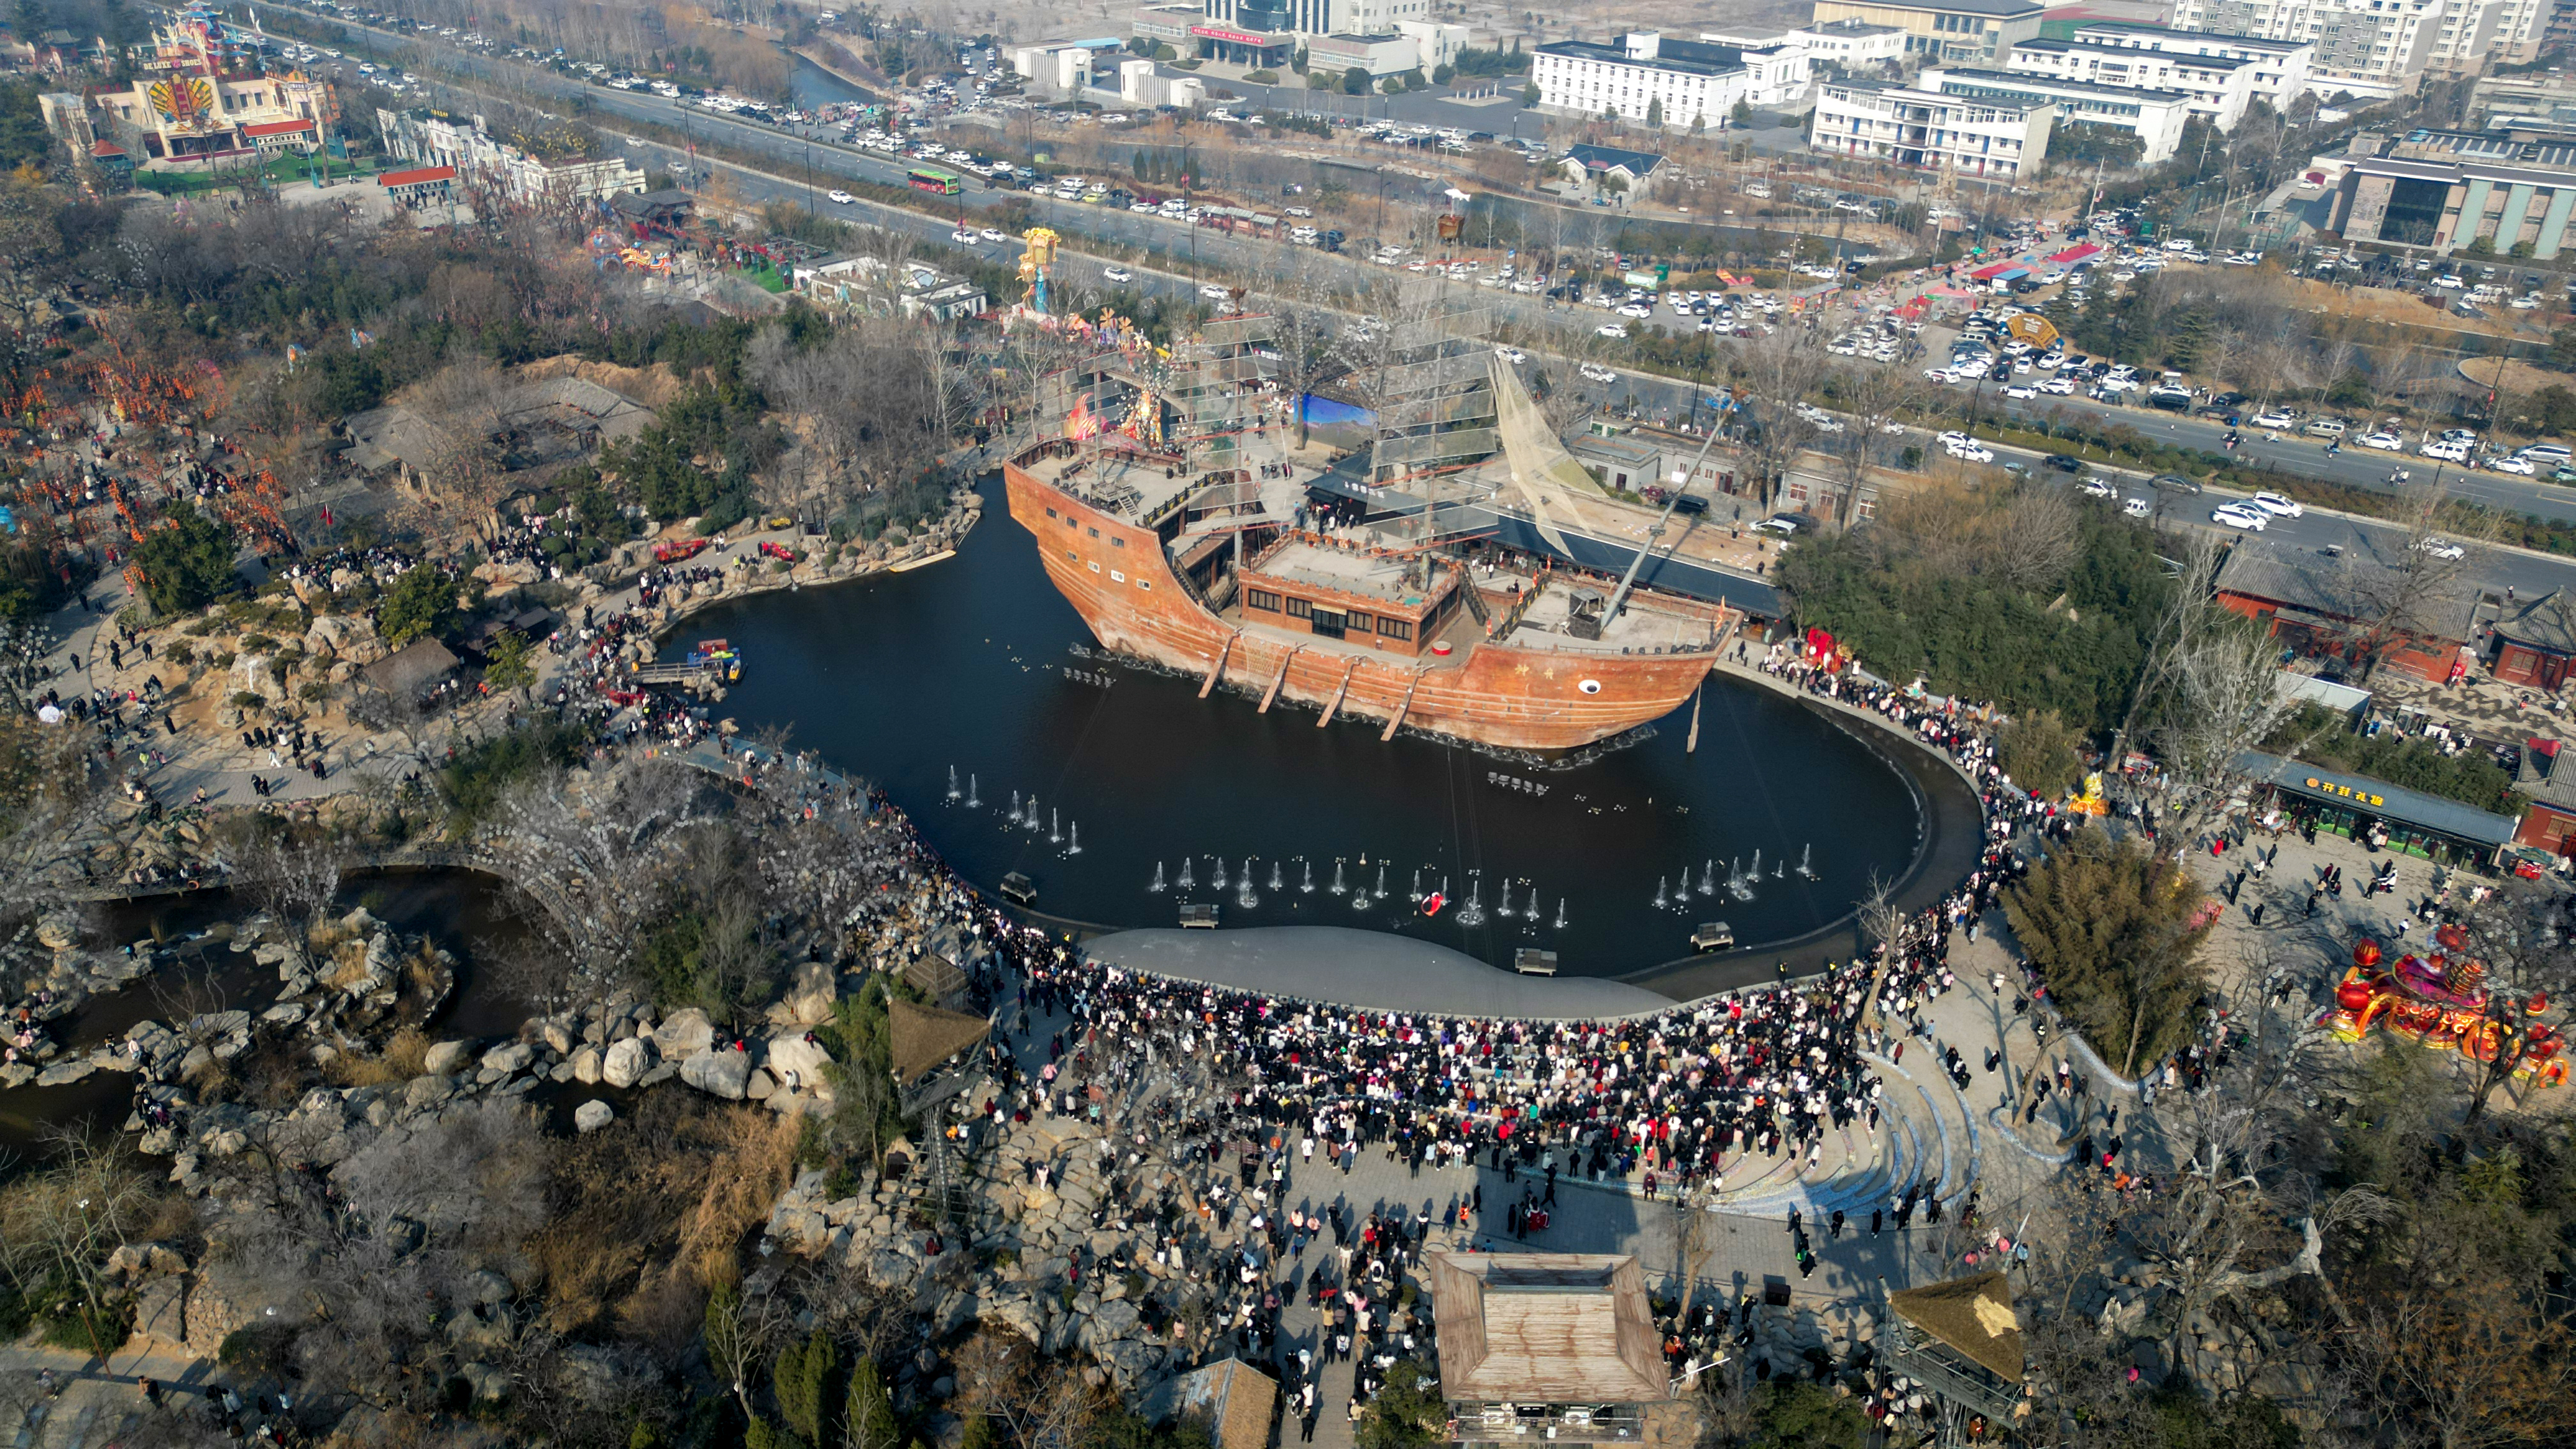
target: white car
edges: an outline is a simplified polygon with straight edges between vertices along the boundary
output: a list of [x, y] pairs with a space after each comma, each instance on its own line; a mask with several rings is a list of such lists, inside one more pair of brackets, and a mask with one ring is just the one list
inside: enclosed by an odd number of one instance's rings
[[1938, 383], [1950, 383], [1957, 380], [1956, 374], [1949, 369], [1937, 368], [1931, 368], [1924, 371], [1924, 376], [1926, 380]]
[[2295, 518], [2303, 516], [2304, 508], [2301, 503], [2276, 493], [2265, 491], [2256, 493], [2243, 504], [2234, 506], [2255, 508], [2272, 515]]
[[1122, 267], [1113, 266], [1104, 269], [1103, 276], [1106, 281], [1118, 284], [1126, 284], [1134, 281], [1134, 273]]
[[2464, 546], [2436, 536], [2419, 539], [2413, 546], [2415, 550], [2434, 558], [2448, 561], [2462, 559], [2465, 554]]
[[2362, 447], [2385, 451], [2402, 451], [2405, 446], [2403, 438], [2397, 434], [2383, 431], [2369, 434], [2359, 440]]
[[2293, 426], [2297, 420], [2293, 415], [2285, 411], [2274, 410], [2257, 415], [2253, 420], [2253, 426], [2265, 428], [2285, 428]]
[[1198, 290], [1199, 295], [1203, 298], [1210, 300], [1230, 300], [1229, 290], [1222, 286], [1213, 284], [1204, 284]]
[[2100, 478], [2088, 478], [2082, 485], [2082, 490], [2087, 496], [2097, 498], [2109, 498], [2117, 496], [2118, 490], [2115, 484]]
[[828, 199], [834, 203], [844, 205], [854, 204], [856, 198], [845, 190], [835, 189], [827, 193]]
[[2033, 400], [2039, 395], [2038, 388], [2025, 385], [2013, 385], [2004, 389], [2004, 395], [2008, 398], [2019, 400]]
[[1007, 234], [998, 228], [987, 227], [979, 229], [979, 235], [983, 241], [990, 243], [1006, 243], [1009, 239]]
[[1495, 356], [1513, 366], [1524, 365], [1528, 359], [1522, 350], [1506, 346], [1501, 346], [1494, 349]]
[[2530, 459], [2517, 456], [2509, 456], [2495, 459], [2487, 465], [2495, 471], [2523, 476], [2536, 476], [2536, 467]]
[[1937, 439], [1944, 447], [1953, 449], [1973, 445], [1974, 441], [1972, 436], [1964, 432], [1952, 430], [1943, 432], [1937, 435]]
[[2469, 456], [2470, 444], [2451, 441], [2438, 441], [2424, 444], [2419, 451], [2423, 457], [2455, 463], [2467, 463]]
[[952, 233], [952, 239], [963, 245], [975, 245], [979, 239], [975, 231], [961, 227]]
[[2268, 522], [2268, 516], [2259, 510], [2236, 505], [2214, 509], [2210, 516], [2213, 521], [2239, 530], [2264, 531]]
[[2140, 497], [2130, 497], [2121, 505], [2124, 515], [2135, 518], [2143, 518], [2149, 516], [2152, 511], [2152, 505], [2147, 499]]
[[1617, 324], [1603, 324], [1595, 329], [1596, 335], [1617, 340], [1628, 340], [1629, 334], [1624, 326]]
[[1610, 368], [1595, 364], [1587, 363], [1581, 365], [1578, 370], [1580, 376], [1589, 381], [1605, 384], [1615, 383], [1618, 379], [1618, 374]]
[[1952, 457], [1965, 461], [1976, 463], [1992, 463], [1996, 456], [1992, 450], [1978, 445], [1971, 444], [1963, 446], [1953, 445], [1947, 450]]
[[2057, 396], [2072, 396], [2077, 390], [2076, 384], [2068, 379], [2060, 377], [2051, 379], [2041, 386], [2040, 391], [2047, 394]]

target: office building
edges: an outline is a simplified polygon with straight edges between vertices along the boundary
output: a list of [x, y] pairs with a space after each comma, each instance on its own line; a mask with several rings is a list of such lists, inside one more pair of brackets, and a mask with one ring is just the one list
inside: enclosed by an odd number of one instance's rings
[[2195, 98], [2181, 91], [2060, 79], [2050, 75], [1976, 68], [1927, 67], [1917, 75], [1917, 88], [1950, 97], [2037, 107], [2053, 106], [2057, 112], [2050, 134], [2070, 126], [2100, 127], [2134, 134], [2142, 145], [2141, 164], [2153, 165], [2170, 158], [2178, 149], [2186, 123], [2196, 108]]
[[1791, 44], [1753, 49], [1663, 37], [1653, 32], [1632, 32], [1615, 45], [1562, 41], [1538, 47], [1532, 54], [1531, 80], [1540, 90], [1539, 108], [1566, 115], [1597, 116], [1614, 113], [1625, 120], [1640, 121], [1659, 114], [1662, 125], [1676, 129], [1719, 129], [1738, 102], [1774, 109], [1798, 103], [1808, 86], [1809, 64], [1805, 50]]
[[2051, 101], [1989, 98], [1883, 82], [1847, 81], [1820, 84], [1810, 135], [1811, 144], [1818, 149], [1978, 177], [2015, 177], [2035, 173], [2043, 160], [2058, 110]]
[[2567, 249], [2570, 215], [2576, 215], [2576, 142], [2562, 140], [2483, 144], [2478, 136], [2449, 133], [2464, 143], [2447, 151], [2420, 132], [2397, 155], [2356, 158], [2345, 172], [2335, 198], [2328, 228], [2350, 241], [2373, 242], [2453, 254], [2467, 249], [2482, 238], [2497, 255], [2555, 259]]
[[2092, 45], [2074, 41], [2042, 39], [2015, 44], [2006, 60], [2004, 69], [2053, 81], [2185, 96], [2190, 112], [2211, 117], [2222, 131], [2232, 130], [2243, 117], [2251, 98], [2252, 65], [2241, 60]]
[[2286, 40], [2208, 31], [2190, 31], [2133, 22], [2107, 21], [2084, 24], [2073, 31], [2071, 41], [2082, 45], [2152, 51], [2160, 53], [2241, 61], [2249, 94], [2282, 114], [2307, 89], [2314, 46], [2305, 40]]
[[1814, 0], [1810, 28], [1851, 21], [1903, 31], [1903, 51], [1932, 63], [1997, 64], [2013, 43], [2038, 38], [2044, 8], [2033, 0]]

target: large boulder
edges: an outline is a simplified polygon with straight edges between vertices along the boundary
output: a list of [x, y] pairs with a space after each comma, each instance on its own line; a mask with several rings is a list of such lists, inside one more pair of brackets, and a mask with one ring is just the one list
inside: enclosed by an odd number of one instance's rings
[[609, 1104], [602, 1100], [593, 1099], [576, 1108], [573, 1119], [578, 1131], [585, 1134], [603, 1129], [611, 1125], [615, 1119], [615, 1113]]
[[798, 966], [793, 983], [773, 1015], [797, 1026], [815, 1026], [830, 1017], [838, 991], [838, 972], [827, 963], [808, 961]]
[[463, 1059], [469, 1049], [469, 1043], [458, 1040], [434, 1043], [425, 1052], [423, 1060], [424, 1071], [433, 1074], [446, 1075]]
[[683, 1060], [680, 1065], [680, 1077], [684, 1083], [705, 1092], [730, 1100], [743, 1100], [755, 1062], [750, 1051], [727, 1048], [700, 1052]]
[[584, 1046], [571, 1055], [569, 1066], [572, 1078], [584, 1085], [595, 1085], [602, 1080], [603, 1052], [595, 1046]]
[[484, 1070], [509, 1074], [524, 1070], [535, 1058], [537, 1048], [528, 1042], [512, 1042], [492, 1049], [482, 1057], [481, 1064]]
[[692, 1007], [675, 1012], [654, 1029], [653, 1038], [663, 1058], [684, 1059], [706, 1051], [714, 1042], [714, 1029], [704, 1010]]
[[659, 1063], [660, 1055], [652, 1038], [640, 1036], [613, 1043], [603, 1056], [600, 1073], [600, 1081], [609, 1087], [621, 1089], [631, 1088]]
[[812, 1090], [826, 1084], [825, 1068], [831, 1059], [825, 1048], [802, 1032], [791, 1032], [774, 1037], [766, 1044], [765, 1056], [768, 1069], [784, 1088], [791, 1090]]

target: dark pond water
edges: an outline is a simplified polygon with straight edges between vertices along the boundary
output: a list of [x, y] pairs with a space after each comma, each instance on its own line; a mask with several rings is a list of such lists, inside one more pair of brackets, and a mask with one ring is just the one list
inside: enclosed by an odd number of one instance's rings
[[[1847, 914], [1874, 872], [1891, 881], [1909, 870], [1923, 836], [1916, 789], [1883, 758], [1818, 713], [1761, 688], [1711, 679], [1697, 753], [1684, 753], [1688, 709], [1662, 722], [1653, 738], [1567, 768], [1547, 768], [1411, 736], [1381, 744], [1378, 723], [1346, 720], [1319, 730], [1316, 712], [1225, 693], [1199, 700], [1196, 682], [1075, 653], [1094, 641], [1043, 575], [1026, 532], [1005, 516], [998, 478], [986, 480], [987, 514], [954, 560], [824, 590], [772, 593], [720, 606], [683, 622], [670, 645], [675, 656], [694, 638], [725, 636], [747, 650], [746, 676], [721, 708], [747, 730], [778, 723], [836, 767], [877, 780], [957, 869], [986, 888], [1014, 869], [1036, 881], [1042, 911], [1102, 926], [1171, 926], [1180, 899], [1220, 904], [1224, 925], [1322, 923], [1374, 927], [1434, 939], [1503, 965], [1521, 945], [1558, 950], [1566, 974], [1619, 975], [1686, 956], [1693, 923], [1724, 919], [1746, 943], [1797, 937]], [[1481, 903], [1484, 924], [1464, 925], [1457, 905], [1426, 919], [1411, 904], [1416, 884]], [[1763, 877], [1745, 902], [1726, 889], [1731, 869], [1750, 871], [1758, 851]], [[1337, 871], [1346, 886], [1386, 890], [1364, 910], [1330, 889]], [[1040, 812], [1035, 830], [1010, 819], [1015, 793]], [[951, 769], [981, 804], [950, 799]], [[1257, 904], [1238, 901], [1247, 857]], [[1196, 889], [1176, 888], [1186, 860]], [[1225, 889], [1210, 886], [1221, 857]]]
[[[276, 971], [202, 933], [221, 923], [240, 922], [258, 909], [227, 889], [145, 898], [103, 907], [96, 940], [114, 945], [157, 939], [175, 948], [180, 959], [121, 991], [96, 997], [50, 1028], [72, 1055], [83, 1055], [148, 1018], [170, 1024], [207, 1010], [246, 1009], [256, 1014], [275, 1002], [280, 986]], [[349, 877], [339, 897], [343, 910], [361, 905], [403, 934], [422, 934], [457, 957], [457, 987], [430, 1026], [436, 1037], [503, 1037], [515, 1031], [531, 1010], [476, 970], [477, 946], [514, 939], [525, 928], [509, 914], [497, 881], [469, 871], [374, 871]], [[125, 1073], [98, 1072], [68, 1085], [0, 1091], [0, 1152], [22, 1160], [44, 1155], [48, 1129], [123, 1121], [131, 1103], [133, 1078]]]
[[800, 108], [839, 103], [875, 103], [879, 97], [824, 70], [803, 57], [791, 54], [791, 94], [795, 105]]

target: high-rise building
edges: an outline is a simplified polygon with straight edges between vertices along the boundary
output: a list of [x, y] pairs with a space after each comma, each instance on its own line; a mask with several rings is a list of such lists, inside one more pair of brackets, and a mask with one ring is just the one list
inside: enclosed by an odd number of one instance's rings
[[2307, 88], [2329, 98], [2344, 92], [2362, 99], [2386, 99], [2413, 92], [2430, 66], [2446, 12], [2455, 4], [2477, 4], [2485, 0], [2176, 0], [2175, 29], [2309, 43], [2313, 47]]

